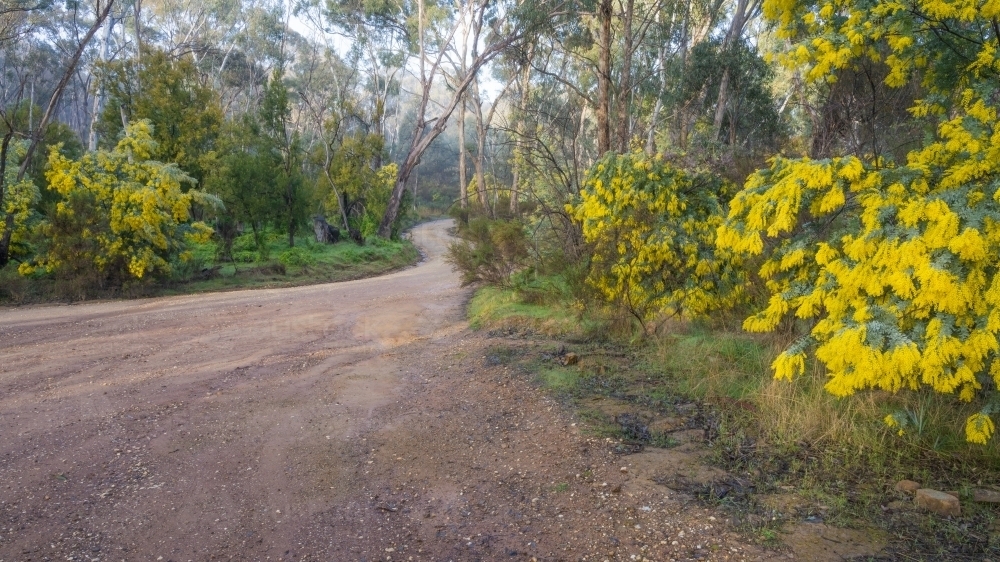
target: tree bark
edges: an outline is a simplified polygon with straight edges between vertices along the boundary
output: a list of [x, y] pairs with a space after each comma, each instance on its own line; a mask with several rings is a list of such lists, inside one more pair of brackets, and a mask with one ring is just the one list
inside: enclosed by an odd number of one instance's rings
[[[434, 78], [446, 50], [439, 48], [437, 56], [428, 73], [425, 69], [423, 38], [423, 0], [419, 3], [420, 12], [419, 33], [421, 63], [420, 74], [422, 85], [422, 93], [417, 109], [416, 122], [407, 155], [401, 165], [383, 217], [378, 229], [378, 237], [390, 238], [408, 178], [426, 150], [445, 129], [450, 118], [459, 104], [462, 96], [468, 90], [480, 69], [513, 44], [523, 38], [527, 31], [523, 29], [495, 39], [484, 51], [473, 58], [466, 74], [455, 86], [453, 94], [437, 117], [427, 121], [427, 111], [430, 101]], [[488, 5], [487, 0], [483, 0], [470, 8], [474, 11], [472, 19], [472, 44], [478, 44], [486, 16]], [[454, 35], [457, 29], [453, 27], [448, 42]]]
[[[88, 138], [88, 151], [97, 151], [98, 140], [97, 125], [104, 102], [105, 92], [102, 85], [98, 85], [93, 102], [92, 109], [91, 120]], [[108, 56], [109, 46], [115, 21], [111, 16], [106, 22], [103, 35], [99, 58], [99, 62], [107, 62]]]
[[611, 86], [611, 38], [612, 0], [600, 0], [598, 15], [600, 28], [599, 37], [598, 86], [598, 100], [596, 112], [598, 139], [598, 152], [601, 156], [610, 150], [610, 108]]
[[[690, 28], [691, 6], [692, 0], [688, 0], [685, 10], [682, 23], [680, 47], [681, 65], [680, 88], [683, 92], [687, 73], [687, 62]], [[687, 125], [686, 104], [675, 110], [676, 125], [678, 137], [678, 145], [680, 149], [685, 149], [687, 145]]]
[[662, 99], [666, 92], [668, 86], [665, 68], [665, 48], [661, 45], [658, 50], [657, 67], [660, 78], [660, 91], [657, 96], [653, 111], [650, 120], [645, 148], [646, 155], [653, 156], [656, 152], [656, 130], [663, 104]]
[[625, 0], [622, 25], [623, 29], [622, 33], [624, 42], [622, 57], [622, 67], [617, 104], [617, 132], [618, 152], [623, 153], [628, 153], [631, 135], [629, 119], [631, 100], [632, 59], [635, 48], [634, 44], [633, 29], [634, 0]]
[[478, 80], [474, 79], [471, 86], [471, 98], [476, 119], [476, 131], [477, 135], [476, 142], [477, 153], [474, 162], [476, 189], [478, 201], [485, 211], [490, 212], [487, 197], [485, 175], [485, 144], [487, 131], [482, 110], [482, 101], [479, 94], [478, 84]]
[[466, 164], [465, 129], [466, 107], [466, 99], [463, 95], [458, 110], [457, 124], [458, 128], [459, 169], [460, 205], [463, 209], [468, 208], [468, 186]]
[[514, 163], [510, 204], [510, 214], [516, 217], [519, 213], [520, 185], [521, 181], [520, 170], [526, 163], [528, 156], [528, 151], [523, 144], [527, 123], [527, 110], [530, 97], [530, 78], [531, 64], [534, 54], [533, 45], [529, 50], [528, 57], [522, 69], [520, 89], [519, 112], [517, 116], [516, 131], [517, 144], [514, 149], [515, 159]]
[[[730, 27], [723, 41], [721, 48], [722, 56], [729, 58], [730, 52], [741, 38], [744, 27], [756, 10], [759, 3], [755, 0], [754, 4], [750, 5], [750, 0], [738, 0], [736, 8], [731, 21]], [[730, 72], [731, 62], [727, 60], [720, 83], [713, 123], [713, 139], [718, 139], [726, 109], [730, 79]]]

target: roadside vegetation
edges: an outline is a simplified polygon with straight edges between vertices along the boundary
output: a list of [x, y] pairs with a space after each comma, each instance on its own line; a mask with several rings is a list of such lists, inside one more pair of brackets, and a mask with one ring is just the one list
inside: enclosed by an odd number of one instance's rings
[[[1000, 397], [1000, 271], [995, 251], [1000, 229], [996, 167], [997, 110], [993, 87], [996, 36], [978, 34], [995, 14], [986, 9], [918, 2], [912, 10], [886, 3], [845, 2], [839, 5], [764, 1], [764, 21], [785, 46], [773, 48], [770, 70], [754, 74], [744, 60], [743, 94], [775, 95], [767, 86], [787, 72], [811, 87], [798, 92], [808, 123], [786, 117], [752, 135], [731, 121], [727, 140], [708, 112], [664, 136], [661, 150], [624, 144], [599, 153], [575, 182], [535, 173], [510, 207], [471, 203], [458, 214], [461, 241], [452, 248], [451, 260], [467, 282], [481, 285], [469, 308], [471, 323], [496, 335], [523, 336], [552, 341], [548, 355], [509, 359], [540, 384], [566, 399], [596, 434], [616, 439], [623, 454], [649, 446], [670, 447], [675, 431], [700, 430], [711, 461], [730, 475], [715, 482], [675, 482], [671, 485], [728, 508], [750, 534], [768, 543], [785, 521], [821, 521], [842, 526], [881, 528], [889, 544], [885, 559], [980, 559], [1000, 556], [1000, 529], [991, 495], [1000, 476], [1000, 446], [994, 435]], [[911, 493], [894, 488], [899, 480], [914, 480], [922, 487], [950, 492], [961, 499], [961, 515], [916, 509]], [[776, 101], [760, 105], [753, 120], [769, 124]], [[941, 25], [956, 33], [955, 42], [941, 38]], [[580, 163], [567, 156], [562, 171]], [[559, 158], [540, 149], [536, 159]]]
[[257, 288], [275, 288], [350, 280], [381, 275], [416, 263], [421, 255], [409, 240], [389, 241], [375, 239], [361, 247], [350, 240], [332, 244], [322, 244], [306, 238], [290, 249], [282, 232], [266, 231], [264, 235], [263, 251], [259, 250], [252, 234], [241, 235], [234, 240], [232, 259], [220, 255], [219, 243], [211, 240], [191, 245], [189, 259], [178, 264], [168, 277], [153, 283], [132, 283], [124, 286], [101, 289], [81, 279], [60, 279], [42, 275], [27, 277], [8, 270], [0, 273], [0, 304], [15, 305], [55, 301], [76, 301], [91, 298], [130, 298]]
[[[732, 319], [706, 320], [665, 319], [655, 333], [646, 333], [613, 305], [556, 292], [543, 299], [515, 283], [508, 287], [481, 286], [468, 307], [471, 325], [499, 338], [490, 356], [511, 366], [543, 388], [557, 396], [582, 420], [585, 432], [614, 441], [617, 453], [632, 454], [646, 447], [674, 448], [681, 433], [695, 431], [695, 441], [704, 445], [704, 463], [724, 469], [729, 477], [709, 482], [664, 481], [668, 486], [693, 494], [705, 503], [721, 506], [748, 537], [766, 545], [780, 546], [783, 529], [800, 522], [819, 522], [851, 528], [873, 529], [887, 545], [879, 560], [979, 560], [1000, 555], [1000, 531], [994, 506], [971, 501], [974, 489], [989, 487], [1000, 478], [1000, 450], [994, 440], [985, 446], [969, 446], [963, 424], [974, 407], [957, 408], [953, 398], [932, 393], [876, 391], [848, 398], [837, 398], [824, 388], [828, 375], [819, 363], [809, 363], [809, 372], [791, 381], [774, 379], [771, 365], [792, 336], [788, 334], [765, 336], [744, 333]], [[962, 516], [947, 518], [913, 509], [911, 495], [893, 489], [899, 480], [913, 480], [938, 489], [958, 492], [962, 499]], [[907, 430], [902, 433], [884, 422], [887, 415], [906, 415]], [[525, 354], [519, 340], [543, 343], [543, 354]], [[527, 284], [536, 288], [560, 286], [559, 280], [539, 278]], [[563, 366], [566, 352], [578, 356], [577, 364]]]

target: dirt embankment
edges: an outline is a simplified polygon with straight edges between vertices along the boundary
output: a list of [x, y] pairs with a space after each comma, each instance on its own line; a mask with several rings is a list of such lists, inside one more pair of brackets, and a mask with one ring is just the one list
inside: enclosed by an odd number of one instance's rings
[[[690, 498], [653, 483], [655, 470], [633, 457], [616, 457], [608, 443], [586, 436], [569, 414], [534, 388], [522, 373], [489, 357], [490, 338], [467, 331], [462, 308], [468, 296], [444, 261], [447, 221], [416, 228], [413, 239], [428, 255], [419, 266], [377, 279], [305, 287], [66, 306], [0, 309], [0, 547], [0, 560], [576, 560], [752, 560], [786, 556], [745, 544], [717, 514], [696, 506]], [[524, 353], [539, 352], [524, 342]]]

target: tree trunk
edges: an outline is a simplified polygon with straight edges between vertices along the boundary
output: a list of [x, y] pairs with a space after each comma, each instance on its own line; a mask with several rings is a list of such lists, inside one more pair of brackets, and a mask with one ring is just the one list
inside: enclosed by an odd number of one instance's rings
[[515, 160], [513, 168], [513, 177], [510, 204], [510, 214], [516, 217], [519, 213], [520, 187], [521, 180], [520, 175], [521, 168], [526, 165], [528, 151], [523, 144], [523, 140], [526, 133], [527, 121], [526, 115], [530, 96], [530, 79], [531, 63], [534, 53], [533, 45], [529, 50], [528, 57], [522, 69], [519, 106], [519, 113], [516, 126], [517, 136], [517, 143], [514, 148]]
[[458, 123], [457, 121], [458, 130], [459, 168], [460, 206], [464, 209], [468, 207], [468, 186], [466, 168], [465, 126], [466, 108], [466, 100], [464, 95], [458, 108]]
[[[425, 71], [423, 0], [418, 1], [419, 12], [420, 74], [422, 90], [416, 113], [416, 122], [407, 154], [400, 168], [384, 214], [378, 229], [378, 236], [385, 238], [391, 237], [394, 224], [398, 215], [400, 203], [408, 178], [426, 150], [445, 129], [450, 118], [460, 103], [462, 97], [470, 87], [480, 69], [516, 42], [522, 40], [528, 31], [523, 29], [501, 36], [492, 36], [483, 54], [474, 54], [466, 74], [455, 86], [451, 97], [437, 116], [428, 121], [427, 115], [434, 79], [445, 53], [443, 49], [438, 51], [429, 73]], [[474, 4], [466, 4], [470, 8], [472, 45], [478, 45], [486, 19], [489, 2], [484, 0]], [[453, 37], [457, 29], [456, 25], [450, 32]]]
[[646, 155], [653, 156], [656, 152], [656, 130], [663, 104], [662, 99], [666, 92], [668, 85], [665, 66], [665, 48], [661, 45], [658, 50], [657, 67], [660, 77], [660, 91], [657, 96], [653, 111], [650, 120], [645, 149]]
[[720, 84], [717, 99], [716, 108], [713, 123], [713, 139], [718, 140], [723, 120], [725, 114], [730, 76], [730, 70], [728, 64], [724, 69]]
[[718, 139], [726, 109], [730, 77], [730, 70], [731, 64], [730, 55], [733, 48], [741, 39], [744, 27], [756, 7], [751, 8], [748, 0], [738, 0], [736, 9], [733, 15], [730, 27], [721, 47], [721, 55], [727, 59], [719, 87], [713, 124], [713, 139]]
[[617, 132], [618, 152], [623, 153], [628, 153], [631, 134], [630, 128], [631, 82], [631, 69], [634, 50], [633, 24], [634, 0], [626, 0], [624, 7], [623, 22], [623, 40], [622, 67], [617, 104], [617, 114], [618, 124]]
[[[97, 150], [98, 139], [97, 126], [101, 110], [103, 109], [105, 92], [103, 86], [98, 85], [97, 90], [94, 97], [88, 139], [88, 150], [93, 152]], [[104, 30], [99, 58], [99, 62], [107, 62], [109, 46], [115, 21], [113, 17], [109, 17], [107, 21]]]
[[[688, 0], [684, 13], [681, 32], [681, 40], [679, 49], [681, 58], [680, 89], [682, 92], [685, 86], [685, 81], [688, 71], [686, 67], [687, 61], [689, 41], [691, 8], [692, 0]], [[687, 125], [686, 104], [675, 110], [675, 115], [678, 140], [678, 148], [685, 149], [687, 145]]]
[[134, 29], [136, 44], [136, 58], [137, 62], [141, 62], [142, 41], [141, 30], [141, 12], [142, 0], [134, 0]]
[[477, 151], [474, 163], [475, 171], [475, 177], [478, 201], [485, 211], [489, 211], [490, 208], [488, 204], [487, 197], [485, 177], [485, 144], [487, 131], [482, 110], [482, 101], [479, 94], [478, 84], [478, 80], [474, 79], [471, 86], [471, 98], [476, 119], [476, 131], [477, 135], [476, 144]]
[[610, 114], [611, 76], [611, 34], [612, 0], [601, 0], [599, 7], [599, 21], [600, 25], [599, 42], [598, 79], [598, 101], [596, 112], [598, 135], [598, 154], [603, 155], [610, 150]]

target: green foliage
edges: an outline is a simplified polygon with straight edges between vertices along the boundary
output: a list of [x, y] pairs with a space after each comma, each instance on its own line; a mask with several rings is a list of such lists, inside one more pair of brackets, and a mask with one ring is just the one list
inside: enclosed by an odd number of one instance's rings
[[114, 150], [89, 153], [74, 162], [53, 149], [50, 155], [48, 176], [50, 187], [61, 196], [52, 216], [39, 227], [45, 248], [30, 262], [23, 262], [18, 270], [26, 276], [42, 271], [64, 278], [87, 279], [100, 287], [118, 287], [128, 282], [169, 275], [172, 261], [190, 259], [187, 249], [188, 241], [205, 241], [211, 234], [211, 229], [202, 222], [192, 222], [190, 212], [193, 202], [211, 206], [213, 200], [194, 190], [182, 191], [181, 184], [192, 180], [175, 166], [150, 159], [156, 147], [148, 121], [140, 121], [132, 124]]
[[[206, 190], [219, 196], [225, 204], [227, 212], [226, 220], [245, 224], [251, 228], [256, 236], [262, 235], [264, 225], [276, 223], [279, 217], [278, 212], [282, 203], [281, 193], [274, 179], [275, 171], [275, 161], [268, 152], [261, 150], [258, 134], [252, 121], [244, 120], [244, 122], [231, 125], [226, 131], [218, 164], [206, 181]], [[255, 239], [255, 248], [263, 244], [263, 239]]]
[[283, 69], [279, 67], [274, 70], [268, 85], [257, 116], [260, 127], [259, 140], [276, 166], [271, 179], [282, 202], [279, 214], [289, 238], [289, 245], [294, 246], [294, 238], [299, 226], [305, 222], [307, 206], [305, 179], [301, 173], [302, 152], [299, 134], [293, 127], [287, 87], [282, 78]]
[[298, 134], [290, 130], [290, 110], [286, 87], [278, 70], [269, 82], [258, 113], [244, 115], [242, 119], [228, 124], [220, 138], [218, 162], [206, 180], [206, 190], [219, 196], [226, 205], [228, 216], [224, 219], [245, 225], [252, 230], [257, 251], [262, 251], [265, 245], [263, 238], [264, 228], [269, 225], [277, 227], [288, 234], [290, 242], [294, 243], [294, 236], [305, 221], [310, 198], [309, 185], [302, 172], [302, 150]]
[[214, 166], [216, 142], [223, 120], [223, 115], [217, 92], [203, 82], [194, 63], [187, 58], [174, 58], [161, 50], [144, 50], [139, 60], [129, 59], [106, 63], [100, 70], [99, 87], [105, 88], [107, 103], [99, 121], [100, 146], [112, 150], [124, 133], [123, 118], [129, 122], [148, 120], [153, 128], [153, 139], [158, 144], [151, 159], [176, 164], [198, 182], [202, 181]]
[[317, 259], [307, 250], [300, 247], [294, 247], [281, 253], [278, 258], [278, 261], [286, 266], [292, 266], [305, 267], [315, 265]]
[[525, 279], [516, 279], [511, 287], [484, 286], [478, 290], [468, 305], [469, 322], [474, 328], [521, 333], [539, 333], [562, 338], [579, 339], [597, 339], [607, 335], [607, 327], [603, 318], [592, 308], [588, 311], [583, 302], [572, 295], [565, 280], [558, 276], [525, 276]]
[[[778, 114], [771, 86], [775, 71], [764, 60], [756, 48], [743, 41], [736, 42], [726, 50], [718, 40], [702, 41], [693, 47], [687, 61], [688, 67], [684, 69], [685, 79], [680, 88], [669, 93], [671, 105], [681, 105], [689, 107], [700, 103], [705, 120], [716, 104], [723, 72], [729, 69], [729, 84], [726, 104], [727, 108], [722, 125], [721, 136], [725, 143], [744, 150], [762, 160], [761, 154], [771, 154], [778, 149], [786, 134], [785, 126]], [[703, 140], [709, 143], [714, 142], [715, 138]]]
[[[398, 169], [397, 164], [378, 165], [385, 157], [384, 140], [381, 136], [372, 134], [359, 134], [346, 137], [333, 153], [329, 166], [329, 177], [320, 182], [319, 188], [326, 191], [325, 206], [329, 209], [342, 209], [347, 218], [349, 229], [359, 232], [364, 240], [375, 236], [378, 226], [385, 212]], [[398, 237], [398, 225], [403, 218], [399, 216], [393, 235]]]
[[[47, 181], [45, 171], [48, 155], [52, 148], [58, 146], [61, 153], [68, 158], [73, 159], [79, 158], [84, 153], [84, 148], [77, 133], [64, 122], [50, 121], [27, 169], [27, 175], [41, 192], [40, 206], [44, 208], [50, 201], [48, 197], [51, 192], [47, 190]], [[42, 108], [37, 106], [31, 107], [26, 99], [12, 108], [8, 108], [7, 117], [14, 132], [15, 139], [36, 128], [43, 112]], [[17, 149], [22, 154], [8, 164], [8, 171], [13, 166], [15, 171], [20, 166], [27, 141], [23, 141], [23, 146]], [[7, 134], [10, 130], [5, 122], [0, 121], [0, 136]]]
[[510, 286], [513, 275], [527, 266], [529, 257], [529, 242], [522, 223], [518, 221], [493, 221], [483, 218], [476, 218], [469, 221], [468, 226], [460, 231], [461, 239], [449, 247], [448, 260], [461, 273], [463, 284], [470, 284], [479, 281], [499, 286]]

